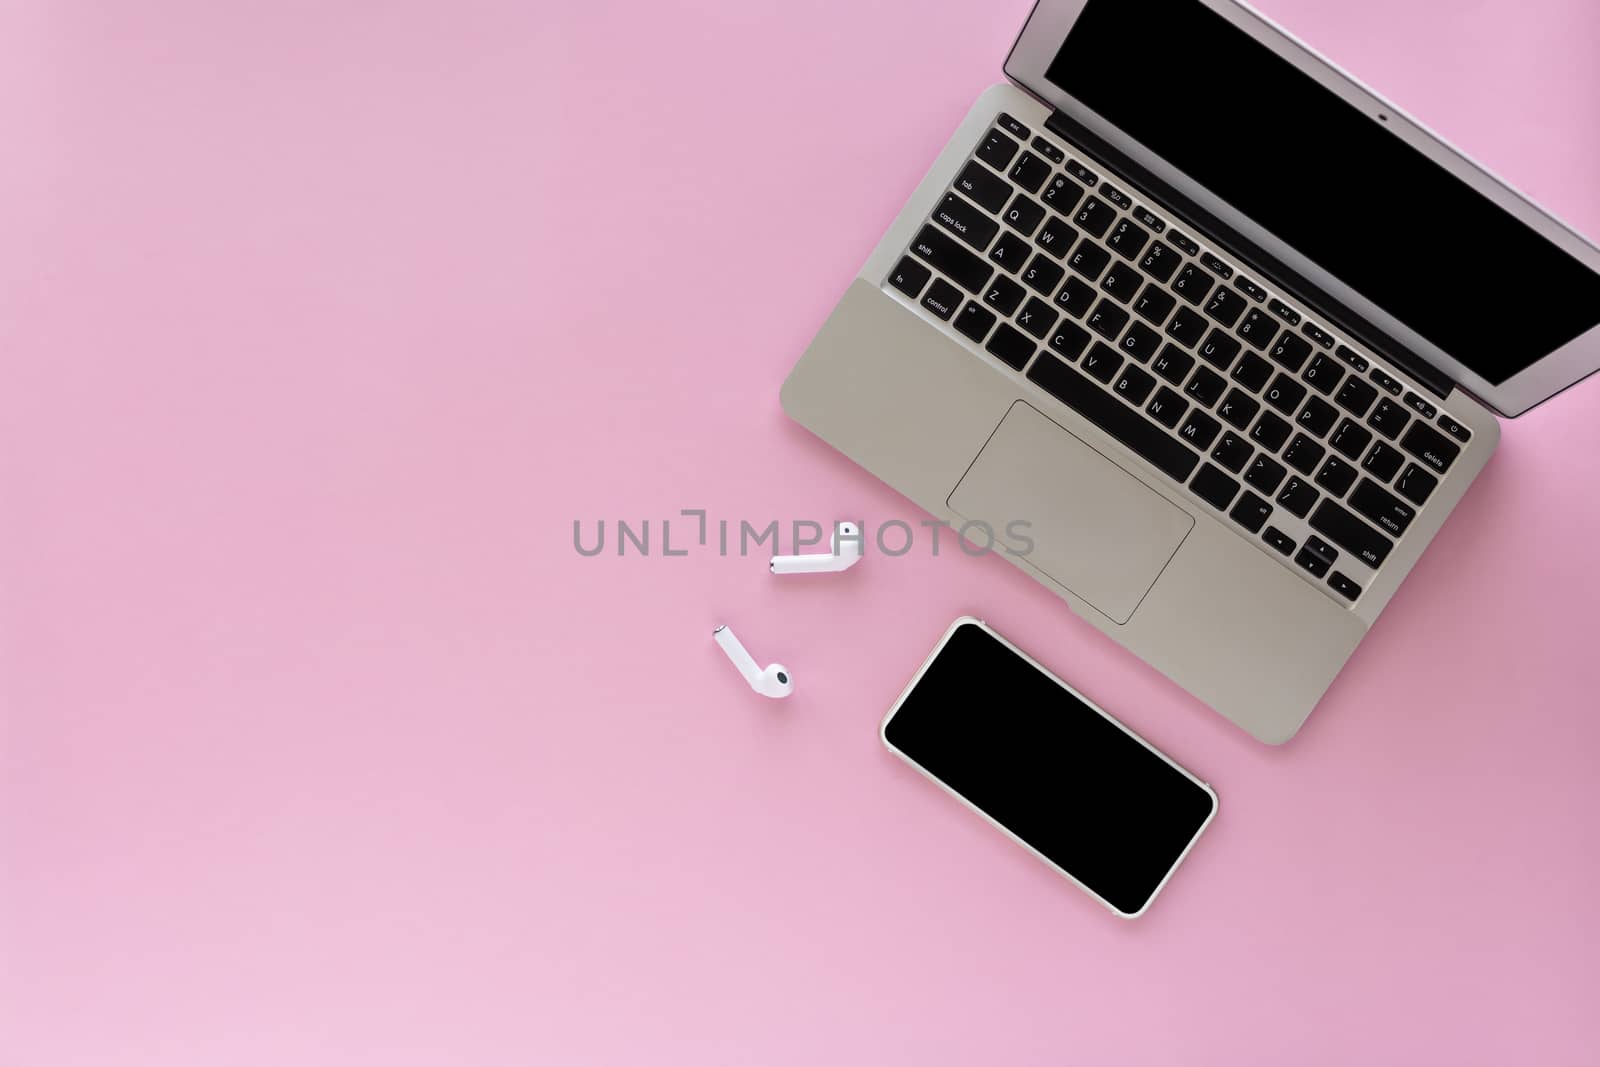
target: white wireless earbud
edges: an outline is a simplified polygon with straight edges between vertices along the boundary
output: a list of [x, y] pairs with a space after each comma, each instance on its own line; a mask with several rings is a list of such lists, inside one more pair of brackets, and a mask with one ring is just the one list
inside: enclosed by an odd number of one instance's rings
[[726, 626], [718, 626], [713, 633], [714, 638], [737, 668], [757, 693], [770, 698], [781, 698], [789, 696], [793, 691], [792, 677], [787, 668], [779, 664], [772, 664], [764, 669], [760, 668], [731, 630]]
[[848, 569], [862, 558], [862, 539], [858, 528], [850, 523], [839, 523], [831, 540], [831, 552], [803, 555], [775, 556], [771, 562], [771, 571], [775, 574], [791, 574], [836, 572]]

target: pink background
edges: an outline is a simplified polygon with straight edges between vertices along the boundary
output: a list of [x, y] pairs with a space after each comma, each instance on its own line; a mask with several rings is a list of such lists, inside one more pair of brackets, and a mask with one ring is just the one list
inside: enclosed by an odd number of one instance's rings
[[[995, 79], [1027, 2], [585, 3], [39, 2], [0, 4], [0, 694], [3, 710], [5, 1064], [1344, 1064], [1596, 1063], [1599, 724], [1592, 612], [1600, 598], [1600, 379], [1508, 424], [1501, 450], [1298, 739], [1281, 750], [1258, 745], [1121, 650], [1001, 561], [919, 551], [829, 580], [774, 582], [759, 559], [577, 557], [571, 525], [708, 508], [712, 518], [918, 520], [921, 514], [781, 415], [778, 384], [972, 99]], [[1115, 920], [880, 750], [877, 720], [950, 618], [975, 611], [1219, 787], [1222, 815], [1152, 912], [1134, 925]], [[1269, 12], [1589, 234], [1600, 237], [1600, 10], [1589, 0], [1266, 0]], [[758, 657], [792, 666], [799, 692], [779, 706], [746, 691], [707, 636], [714, 621], [733, 622]], [[1518, 287], [1453, 263], [1473, 294]]]

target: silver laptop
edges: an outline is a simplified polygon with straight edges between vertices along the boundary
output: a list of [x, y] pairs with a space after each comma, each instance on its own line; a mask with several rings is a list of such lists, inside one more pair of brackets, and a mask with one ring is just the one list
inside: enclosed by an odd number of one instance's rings
[[996, 546], [1079, 614], [1261, 741], [1279, 744], [1294, 735], [1495, 449], [1501, 416], [1518, 415], [1600, 367], [1600, 251], [1260, 15], [1229, 0], [1040, 0], [1004, 64], [1010, 82], [983, 92], [782, 386], [782, 405], [792, 417], [929, 512]]

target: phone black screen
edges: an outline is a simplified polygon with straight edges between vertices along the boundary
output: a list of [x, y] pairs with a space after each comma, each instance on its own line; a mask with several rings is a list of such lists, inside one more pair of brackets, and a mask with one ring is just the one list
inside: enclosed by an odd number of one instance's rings
[[883, 731], [890, 746], [933, 775], [1124, 914], [1135, 914], [1144, 907], [1213, 811], [1213, 796], [1133, 736], [1091, 708], [978, 625], [959, 625]]
[[[1089, 0], [1045, 74], [1047, 78], [1489, 382], [1500, 384], [1600, 322], [1600, 276], [1354, 106], [1196, 0]], [[1491, 286], [1482, 271], [1504, 271]]]

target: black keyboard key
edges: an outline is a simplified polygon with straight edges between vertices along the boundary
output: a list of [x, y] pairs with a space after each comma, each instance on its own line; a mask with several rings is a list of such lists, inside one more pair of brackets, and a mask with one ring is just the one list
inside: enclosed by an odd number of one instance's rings
[[1414, 463], [1408, 463], [1396, 482], [1395, 487], [1399, 494], [1419, 506], [1425, 503], [1428, 497], [1439, 482], [1435, 477]]
[[1041, 155], [1058, 165], [1064, 162], [1066, 157], [1064, 151], [1040, 137], [1034, 137], [1030, 146]]
[[1286, 414], [1292, 414], [1306, 394], [1305, 387], [1285, 374], [1279, 373], [1266, 392], [1264, 398], [1269, 405]]
[[1259, 403], [1238, 389], [1230, 389], [1216, 413], [1225, 421], [1241, 430], [1246, 430], [1259, 409]]
[[1366, 373], [1369, 366], [1367, 359], [1344, 344], [1338, 344], [1335, 349], [1336, 356], [1342, 360], [1354, 370], [1359, 373]]
[[1005, 223], [1024, 235], [1031, 235], [1045, 216], [1045, 209], [1038, 203], [1019, 193], [1007, 208], [1002, 216]]
[[1179, 436], [1201, 450], [1208, 448], [1220, 430], [1220, 425], [1213, 419], [1198, 410], [1192, 410], [1179, 431]]
[[1028, 373], [1029, 378], [1052, 395], [1171, 478], [1185, 482], [1199, 461], [1199, 456], [1152, 423], [1141, 413], [1127, 406], [1058, 359], [1040, 358], [1034, 362]]
[[924, 225], [912, 246], [913, 253], [926, 261], [938, 272], [945, 275], [970, 292], [978, 293], [993, 272], [993, 268], [982, 259], [962, 246], [957, 240], [933, 225]]
[[1195, 476], [1189, 487], [1203, 500], [1219, 511], [1224, 510], [1232, 500], [1239, 490], [1239, 484], [1216, 467], [1206, 463]]
[[1263, 535], [1263, 540], [1283, 555], [1288, 556], [1294, 551], [1296, 544], [1294, 540], [1276, 528], [1268, 526]]
[[1090, 335], [1081, 327], [1069, 321], [1062, 321], [1051, 335], [1048, 346], [1058, 354], [1069, 360], [1075, 360], [1091, 340]]
[[943, 320], [948, 321], [960, 305], [963, 295], [959, 289], [942, 279], [935, 279], [922, 300], [922, 305]]
[[1199, 305], [1214, 284], [1211, 278], [1205, 274], [1194, 264], [1189, 263], [1179, 272], [1172, 285], [1172, 289], [1192, 305]]
[[994, 331], [985, 347], [989, 352], [1014, 369], [1021, 370], [1035, 351], [1034, 343], [1026, 336], [1003, 321]]
[[1009, 272], [1014, 273], [1025, 263], [1030, 255], [1034, 254], [1032, 247], [1027, 239], [1011, 231], [1004, 231], [988, 253], [988, 259]]
[[1167, 381], [1174, 385], [1181, 385], [1194, 363], [1194, 358], [1169, 344], [1164, 346], [1152, 364], [1152, 370]]
[[1208, 407], [1222, 395], [1226, 384], [1224, 378], [1202, 365], [1195, 373], [1186, 389], [1187, 395], [1198, 404]]
[[1393, 542], [1366, 524], [1334, 501], [1324, 499], [1308, 520], [1312, 528], [1325, 536], [1335, 544], [1373, 568], [1380, 566], [1393, 548]]
[[1094, 196], [1089, 196], [1078, 208], [1073, 221], [1082, 229], [1097, 238], [1103, 236], [1117, 217], [1117, 211]]
[[1316, 476], [1315, 482], [1334, 496], [1341, 496], [1345, 494], [1358, 476], [1356, 468], [1336, 456], [1329, 456]]
[[1149, 248], [1139, 262], [1140, 269], [1159, 281], [1164, 283], [1169, 279], [1181, 261], [1180, 257], [1160, 241], [1155, 241]]
[[1460, 452], [1459, 446], [1425, 423], [1417, 420], [1401, 439], [1401, 446], [1408, 451], [1426, 466], [1439, 473], [1446, 471]]
[[1306, 482], [1300, 478], [1291, 476], [1289, 480], [1276, 498], [1276, 502], [1296, 517], [1303, 518], [1321, 495]]
[[955, 329], [976, 342], [981, 342], [996, 320], [995, 315], [974, 302], [968, 301], [955, 320]]
[[1042, 255], [1036, 255], [1021, 276], [1021, 280], [1032, 289], [1047, 296], [1054, 292], [1064, 276], [1064, 269]]
[[1382, 531], [1394, 537], [1402, 536], [1415, 517], [1415, 510], [1377, 484], [1368, 479], [1362, 479], [1361, 483], [1350, 496], [1348, 502], [1351, 509], [1369, 520]]
[[1166, 329], [1167, 334], [1186, 346], [1192, 347], [1197, 344], [1204, 333], [1207, 323], [1197, 312], [1185, 307], [1179, 307]]
[[1037, 339], [1043, 340], [1059, 317], [1056, 311], [1038, 297], [1031, 297], [1015, 317], [1016, 324]]
[[1142, 405], [1155, 386], [1155, 379], [1140, 368], [1128, 364], [1113, 384], [1111, 389], [1130, 403], [1136, 405]]
[[1259, 303], [1265, 299], [1267, 295], [1265, 290], [1256, 283], [1246, 277], [1240, 276], [1234, 283], [1235, 287], [1253, 300]]
[[1026, 294], [1022, 286], [1002, 275], [995, 277], [984, 293], [983, 302], [995, 308], [1003, 315], [1010, 315], [1020, 304]]
[[1272, 504], [1246, 489], [1229, 513], [1229, 517], [1253, 534], [1260, 531], [1273, 510]]
[[1400, 383], [1378, 368], [1374, 368], [1369, 377], [1382, 388], [1398, 397], [1402, 392]]
[[1219, 330], [1213, 329], [1199, 349], [1199, 354], [1208, 362], [1222, 370], [1227, 370], [1240, 350], [1241, 346], [1239, 341]]
[[1292, 373], [1299, 371], [1311, 349], [1309, 343], [1294, 334], [1284, 332], [1269, 350], [1269, 356]]
[[1405, 404], [1427, 419], [1433, 419], [1437, 413], [1435, 406], [1413, 391], [1407, 391], [1403, 398]]
[[1234, 272], [1232, 267], [1213, 254], [1208, 252], [1200, 255], [1199, 260], [1204, 267], [1224, 279], [1230, 279]]
[[1469, 429], [1446, 414], [1439, 417], [1438, 424], [1447, 434], [1464, 443], [1470, 440], [1471, 433]]
[[931, 271], [908, 256], [902, 258], [889, 277], [890, 284], [913, 299], [919, 295], [931, 276]]
[[1270, 412], [1263, 412], [1250, 433], [1253, 440], [1269, 451], [1277, 451], [1288, 437], [1292, 429], [1287, 422]]
[[1348, 418], [1342, 420], [1329, 442], [1333, 449], [1352, 460], [1358, 460], [1372, 439], [1372, 433], [1352, 420]]
[[1358, 598], [1362, 590], [1361, 586], [1340, 572], [1336, 570], [1329, 576], [1328, 585], [1345, 598], [1353, 601]]
[[1187, 402], [1178, 394], [1166, 386], [1161, 386], [1156, 392], [1155, 396], [1147, 407], [1146, 412], [1158, 422], [1170, 429], [1175, 428], [1188, 406]]
[[1211, 458], [1229, 471], [1235, 473], [1241, 471], [1253, 452], [1252, 447], [1241, 437], [1230, 431], [1224, 433], [1211, 454]]
[[1052, 215], [1034, 238], [1036, 245], [1057, 259], [1063, 258], [1076, 235], [1070, 226], [1064, 220]]
[[1109, 341], [1114, 341], [1128, 321], [1129, 314], [1106, 299], [1101, 299], [1087, 320], [1087, 324], [1091, 329]]
[[1050, 181], [1040, 195], [1041, 200], [1051, 209], [1064, 215], [1069, 214], [1083, 194], [1082, 186], [1070, 181], [1065, 175], [1057, 173]]
[[1284, 466], [1262, 452], [1256, 456], [1245, 473], [1245, 481], [1264, 494], [1271, 495], [1281, 482], [1286, 472]]
[[1008, 114], [1000, 113], [996, 121], [999, 125], [1020, 139], [1027, 140], [1031, 133], [1030, 129]]
[[1365, 414], [1377, 396], [1377, 390], [1359, 378], [1351, 375], [1344, 383], [1335, 398], [1336, 402], [1358, 418]]
[[1283, 453], [1282, 458], [1289, 466], [1305, 475], [1310, 475], [1315, 471], [1325, 452], [1323, 446], [1304, 434], [1296, 434]]
[[[1148, 234], [1129, 219], [1124, 218], [1116, 224], [1106, 242], [1117, 253], [1130, 260], [1135, 259], [1148, 240]], [[1102, 194], [1107, 190], [1102, 189]]]
[[1009, 176], [1017, 185], [1031, 193], [1038, 191], [1050, 174], [1051, 169], [1049, 161], [1025, 149], [1010, 171]]
[[1099, 246], [1085, 241], [1079, 243], [1076, 249], [1068, 259], [1068, 266], [1074, 271], [1091, 280], [1096, 279], [1110, 260], [1110, 253]]
[[1333, 336], [1314, 323], [1308, 320], [1301, 326], [1301, 332], [1319, 345], [1325, 349], [1332, 349], [1334, 345], [1334, 340]]
[[1166, 227], [1165, 222], [1146, 208], [1140, 207], [1133, 213], [1136, 219], [1157, 234], [1163, 233]]
[[1161, 343], [1160, 335], [1142, 322], [1134, 321], [1128, 328], [1118, 346], [1122, 352], [1141, 363], [1145, 362], [1155, 354]]
[[1344, 369], [1333, 357], [1318, 352], [1300, 377], [1306, 379], [1306, 384], [1319, 392], [1325, 397], [1333, 391], [1333, 387], [1339, 385], [1339, 379], [1344, 378]]
[[1226, 286], [1219, 286], [1204, 307], [1206, 314], [1226, 327], [1232, 327], [1247, 307], [1244, 298]]
[[1317, 397], [1311, 396], [1296, 418], [1296, 422], [1299, 427], [1317, 436], [1325, 436], [1338, 418], [1338, 411], [1331, 405]]
[[1391, 479], [1404, 461], [1404, 455], [1381, 441], [1375, 444], [1362, 463], [1362, 467], [1380, 481], [1387, 481]]
[[1079, 181], [1090, 187], [1095, 186], [1098, 181], [1098, 176], [1092, 171], [1076, 160], [1070, 160], [1066, 165], [1066, 171]]
[[1368, 420], [1368, 424], [1384, 436], [1392, 440], [1396, 437], [1409, 419], [1409, 414], [1401, 405], [1385, 398], [1380, 401]]
[[1231, 375], [1234, 380], [1253, 392], [1259, 391], [1272, 375], [1272, 367], [1267, 361], [1253, 353], [1246, 352], [1234, 368]]
[[1134, 306], [1135, 312], [1148, 321], [1158, 325], [1164, 321], [1175, 305], [1175, 297], [1153, 284], [1146, 284]]
[[946, 194], [942, 202], [934, 213], [934, 219], [976, 250], [983, 251], [999, 230], [999, 226], [993, 219], [965, 200], [953, 194]]
[[1003, 179], [987, 168], [975, 162], [968, 162], [955, 181], [955, 188], [991, 213], [998, 213], [1013, 192], [1012, 187]]
[[990, 130], [976, 152], [977, 156], [996, 170], [1004, 171], [1019, 149], [1016, 141], [997, 130]]
[[[1236, 333], [1258, 351], [1266, 349], [1271, 340], [1278, 332], [1278, 325], [1258, 308], [1251, 308], [1238, 325]], [[1293, 340], [1309, 349], [1309, 345], [1299, 338], [1289, 335]]]
[[1083, 358], [1082, 367], [1091, 377], [1105, 384], [1109, 384], [1115, 376], [1118, 369], [1123, 363], [1122, 358], [1112, 349], [1103, 343], [1095, 342]]
[[1169, 240], [1175, 245], [1190, 256], [1200, 256], [1200, 249], [1198, 244], [1179, 231], [1174, 230], [1169, 235]]
[[1293, 326], [1298, 326], [1301, 321], [1301, 315], [1282, 301], [1275, 298], [1268, 302], [1268, 308], [1272, 313]]
[[1325, 575], [1332, 564], [1332, 560], [1329, 556], [1336, 556], [1336, 552], [1318, 550], [1314, 545], [1322, 549], [1326, 547], [1321, 541], [1313, 537], [1309, 539], [1306, 544], [1295, 557], [1295, 562], [1310, 573], [1319, 578]]
[[1075, 317], [1081, 318], [1092, 307], [1096, 297], [1093, 287], [1078, 279], [1069, 277], [1053, 302]]
[[1120, 302], [1127, 303], [1137, 292], [1142, 282], [1142, 277], [1132, 265], [1116, 262], [1109, 268], [1100, 284], [1100, 288], [1111, 295]]
[[1119, 189], [1112, 186], [1108, 183], [1103, 183], [1100, 188], [1100, 195], [1116, 206], [1125, 210], [1131, 208], [1132, 202], [1130, 198]]

